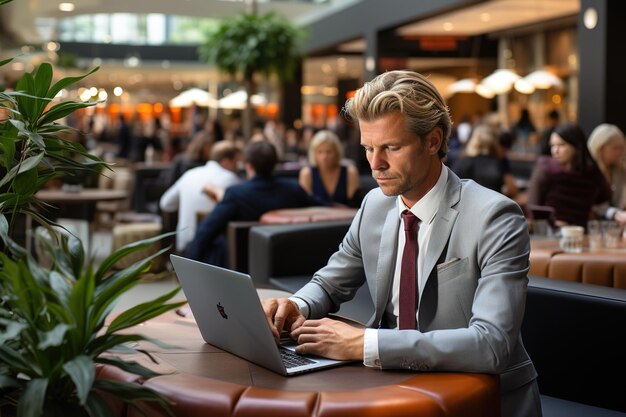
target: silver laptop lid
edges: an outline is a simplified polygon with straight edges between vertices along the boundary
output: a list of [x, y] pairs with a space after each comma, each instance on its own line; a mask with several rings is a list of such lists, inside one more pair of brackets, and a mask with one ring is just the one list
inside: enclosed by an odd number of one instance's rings
[[265, 316], [255, 288], [249, 275], [244, 274], [174, 255], [170, 258], [203, 338], [208, 343], [283, 375], [287, 374]]

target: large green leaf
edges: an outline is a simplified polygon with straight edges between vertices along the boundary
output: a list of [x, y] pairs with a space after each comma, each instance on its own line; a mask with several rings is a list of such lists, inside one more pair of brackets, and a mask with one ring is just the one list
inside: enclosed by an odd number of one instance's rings
[[90, 391], [85, 407], [88, 412], [90, 417], [115, 417], [108, 403], [101, 398], [96, 391]]
[[18, 337], [21, 332], [26, 328], [27, 324], [22, 322], [18, 322], [13, 320], [1, 319], [0, 317], [0, 328], [2, 328], [2, 332], [0, 334], [0, 345], [5, 344], [6, 342]]
[[67, 77], [60, 80], [51, 87], [48, 93], [48, 98], [54, 98], [58, 92], [67, 87], [80, 81], [86, 77], [99, 70], [99, 67], [96, 67], [87, 73], [81, 76], [73, 77]]
[[173, 290], [157, 298], [130, 308], [119, 315], [110, 323], [107, 329], [107, 333], [111, 333], [137, 325], [148, 320], [187, 303], [184, 301], [173, 303], [175, 306], [163, 304], [179, 293], [180, 289], [179, 286]]
[[[37, 69], [34, 75], [34, 79], [35, 95], [38, 97], [47, 98], [48, 92], [52, 81], [53, 75], [53, 70], [51, 64], [43, 62]], [[47, 100], [38, 100], [36, 112], [37, 118], [41, 115], [49, 101]]]
[[152, 378], [163, 374], [152, 370], [134, 361], [123, 359], [116, 357], [107, 357], [101, 356], [94, 361], [101, 364], [114, 366], [125, 371], [133, 374], [138, 375], [144, 378]]
[[72, 327], [69, 325], [64, 323], [60, 323], [51, 330], [43, 333], [39, 337], [40, 341], [37, 347], [39, 349], [44, 350], [50, 347], [55, 347], [60, 346], [63, 344], [66, 332]]
[[29, 381], [26, 385], [26, 387], [20, 399], [18, 406], [18, 416], [23, 417], [40, 417], [43, 412], [43, 407], [45, 400], [46, 392], [48, 385], [48, 379], [39, 378]]
[[71, 378], [77, 391], [78, 398], [81, 405], [85, 405], [90, 390], [95, 379], [95, 369], [93, 361], [88, 357], [84, 355], [80, 355], [63, 365], [63, 368]]
[[121, 247], [104, 259], [100, 265], [96, 273], [96, 280], [98, 283], [102, 281], [108, 271], [110, 271], [117, 262], [130, 254], [149, 247], [155, 243], [167, 237], [174, 235], [177, 232], [171, 232], [128, 244]]
[[22, 95], [15, 94], [19, 112], [25, 120], [32, 121], [37, 119], [37, 117], [33, 118], [36, 110], [36, 98], [30, 95], [35, 91], [33, 75], [29, 73], [24, 73], [18, 81], [16, 88], [17, 92], [27, 93]]

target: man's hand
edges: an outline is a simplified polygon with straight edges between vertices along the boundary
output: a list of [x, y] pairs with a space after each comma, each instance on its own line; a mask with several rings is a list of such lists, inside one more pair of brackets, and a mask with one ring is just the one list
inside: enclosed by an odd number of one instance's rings
[[279, 344], [281, 332], [286, 329], [291, 333], [305, 322], [305, 317], [301, 314], [297, 305], [292, 301], [287, 298], [270, 298], [261, 301], [265, 314], [276, 342]]
[[291, 337], [298, 341], [296, 352], [300, 354], [312, 354], [332, 359], [343, 360], [363, 360], [364, 329], [352, 326], [346, 323], [328, 318], [318, 320], [307, 320], [300, 326], [294, 329], [291, 333]]

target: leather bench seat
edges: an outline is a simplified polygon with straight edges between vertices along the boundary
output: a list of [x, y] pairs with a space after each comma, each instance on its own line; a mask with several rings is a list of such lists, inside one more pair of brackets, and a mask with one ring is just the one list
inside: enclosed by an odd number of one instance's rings
[[547, 248], [532, 248], [530, 255], [530, 275], [539, 276], [556, 279], [617, 288], [626, 289], [626, 252], [622, 251], [611, 252], [607, 251], [599, 252], [566, 253], [557, 249]]
[[[402, 416], [447, 416], [482, 417], [499, 416], [499, 382], [496, 376], [479, 374], [437, 373], [418, 375], [399, 383], [380, 387], [357, 390], [331, 391], [288, 391], [255, 387], [249, 387], [183, 373], [154, 377], [143, 384], [173, 401], [172, 409], [175, 416], [185, 417], [224, 416], [243, 416], [338, 417], [383, 416], [387, 417]], [[153, 405], [148, 405], [149, 415], [155, 417], [167, 416], [164, 412]], [[127, 417], [140, 417], [141, 413], [131, 407], [127, 412]]]

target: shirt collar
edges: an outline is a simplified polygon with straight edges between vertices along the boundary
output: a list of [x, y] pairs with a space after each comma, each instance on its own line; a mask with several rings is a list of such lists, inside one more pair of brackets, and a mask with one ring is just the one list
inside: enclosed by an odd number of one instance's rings
[[[448, 178], [448, 170], [446, 166], [442, 166], [440, 175], [434, 187], [429, 190], [414, 206], [409, 209], [415, 216], [419, 218], [422, 223], [428, 224], [433, 220], [439, 206]], [[398, 204], [398, 216], [401, 217], [401, 213], [407, 208], [401, 198], [401, 196], [397, 196]]]

